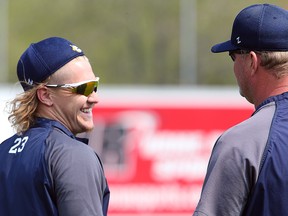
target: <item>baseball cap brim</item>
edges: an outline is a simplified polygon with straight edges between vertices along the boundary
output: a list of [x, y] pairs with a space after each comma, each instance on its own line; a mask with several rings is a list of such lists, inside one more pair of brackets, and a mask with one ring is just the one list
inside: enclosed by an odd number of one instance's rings
[[231, 40], [228, 40], [228, 41], [214, 45], [211, 49], [212, 52], [214, 53], [218, 53], [222, 52], [231, 51], [239, 49], [240, 48], [236, 46], [231, 43]]

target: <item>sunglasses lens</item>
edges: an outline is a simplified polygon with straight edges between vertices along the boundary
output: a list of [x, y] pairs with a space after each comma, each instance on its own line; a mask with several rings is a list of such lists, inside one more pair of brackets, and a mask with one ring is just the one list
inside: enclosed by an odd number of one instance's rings
[[75, 88], [73, 92], [79, 94], [83, 95], [88, 96], [94, 91], [95, 92], [97, 91], [98, 83], [97, 81], [90, 81], [92, 82], [85, 83], [80, 85], [76, 87]]

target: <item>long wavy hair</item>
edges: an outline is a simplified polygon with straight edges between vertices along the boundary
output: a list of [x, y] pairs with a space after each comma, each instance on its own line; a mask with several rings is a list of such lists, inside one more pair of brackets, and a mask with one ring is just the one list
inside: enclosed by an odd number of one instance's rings
[[9, 114], [10, 112], [8, 119], [12, 125], [12, 127], [16, 130], [17, 134], [20, 134], [28, 130], [35, 122], [36, 116], [36, 112], [39, 102], [37, 95], [37, 92], [38, 88], [43, 84], [40, 84], [16, 96], [13, 100], [8, 103], [9, 109]]

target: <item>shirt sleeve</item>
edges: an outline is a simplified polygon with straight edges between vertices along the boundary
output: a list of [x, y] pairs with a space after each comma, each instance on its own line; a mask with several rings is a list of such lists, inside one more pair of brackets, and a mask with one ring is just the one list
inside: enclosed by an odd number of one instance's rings
[[193, 216], [200, 215], [223, 215], [221, 216], [230, 215], [240, 215], [243, 205], [246, 201], [249, 191], [249, 176], [246, 175], [246, 168], [250, 166], [248, 161], [242, 158], [241, 152], [237, 148], [227, 149], [223, 149], [223, 141], [219, 140], [216, 144], [212, 153], [207, 171], [206, 177], [204, 183], [202, 190], [201, 198], [199, 202], [196, 210]]
[[90, 147], [75, 140], [71, 139], [70, 143], [66, 144], [61, 147], [54, 147], [50, 155], [50, 168], [57, 202], [57, 206], [60, 216], [103, 216], [103, 196], [106, 184], [106, 180], [100, 162], [95, 153]]

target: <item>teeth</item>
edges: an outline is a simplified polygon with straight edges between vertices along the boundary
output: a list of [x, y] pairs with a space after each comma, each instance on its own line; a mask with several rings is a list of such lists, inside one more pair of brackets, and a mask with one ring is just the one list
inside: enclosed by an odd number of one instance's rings
[[90, 108], [86, 109], [82, 109], [82, 112], [87, 113], [89, 113], [93, 110]]

